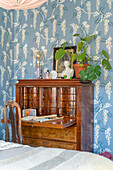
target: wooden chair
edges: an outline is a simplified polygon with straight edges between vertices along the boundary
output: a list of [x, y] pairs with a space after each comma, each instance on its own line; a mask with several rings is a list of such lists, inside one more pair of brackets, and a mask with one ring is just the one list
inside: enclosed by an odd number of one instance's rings
[[[8, 119], [10, 124], [11, 122], [12, 134], [12, 142], [17, 143], [21, 143], [22, 145], [23, 141], [22, 135], [21, 124], [21, 110], [19, 104], [17, 102], [8, 100], [9, 101], [5, 104], [4, 111], [4, 117], [6, 132], [5, 140], [7, 141], [11, 141], [9, 139], [9, 132], [10, 134], [8, 126]], [[7, 107], [9, 107], [9, 117], [7, 120]], [[18, 112], [14, 113], [14, 107], [18, 108], [16, 109], [17, 111]]]

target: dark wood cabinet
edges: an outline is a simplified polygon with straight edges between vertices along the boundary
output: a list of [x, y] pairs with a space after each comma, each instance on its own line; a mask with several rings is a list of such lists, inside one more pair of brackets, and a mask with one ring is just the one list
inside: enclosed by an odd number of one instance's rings
[[73, 80], [65, 79], [47, 80], [27, 79], [22, 80], [18, 80], [18, 83], [16, 83], [16, 101], [20, 104], [21, 110], [30, 108], [37, 110], [37, 116], [46, 115], [56, 114], [59, 116], [64, 116], [64, 119], [62, 120], [50, 123], [38, 123], [22, 122], [22, 130], [23, 134], [24, 144], [28, 144], [34, 146], [56, 147], [61, 148], [89, 151], [93, 152], [93, 140], [94, 136], [93, 127], [94, 122], [93, 121], [93, 99], [94, 95], [93, 93], [94, 89], [94, 85], [90, 82], [82, 82], [78, 79], [71, 79]]

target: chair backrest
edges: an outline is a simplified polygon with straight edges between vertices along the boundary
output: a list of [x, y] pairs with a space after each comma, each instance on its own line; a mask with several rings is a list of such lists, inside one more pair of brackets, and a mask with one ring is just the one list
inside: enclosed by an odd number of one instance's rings
[[[4, 111], [4, 117], [6, 132], [5, 140], [7, 141], [11, 141], [9, 139], [9, 135], [10, 131], [9, 133], [8, 120], [9, 120], [11, 124], [12, 134], [12, 142], [19, 143], [21, 143], [22, 145], [23, 141], [22, 135], [21, 124], [21, 110], [19, 104], [17, 102], [8, 100], [9, 101], [5, 104]], [[7, 119], [7, 107], [9, 107], [9, 116]], [[14, 113], [14, 107], [16, 107], [16, 111], [18, 112]]]

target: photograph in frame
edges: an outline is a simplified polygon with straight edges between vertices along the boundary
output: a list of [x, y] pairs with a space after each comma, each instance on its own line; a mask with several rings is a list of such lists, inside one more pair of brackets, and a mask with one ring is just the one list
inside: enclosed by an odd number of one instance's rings
[[[59, 78], [63, 77], [61, 75], [64, 70], [65, 70], [64, 61], [69, 61], [71, 64], [71, 60], [69, 59], [71, 59], [69, 55], [66, 53], [65, 54], [61, 59], [57, 60], [55, 60], [55, 54], [60, 48], [61, 47], [57, 47], [55, 48], [54, 48], [53, 63], [53, 71], [54, 69], [57, 73], [57, 77]], [[76, 52], [76, 46], [68, 46], [70, 47], [65, 47], [65, 51], [68, 51], [72, 54], [75, 50]], [[70, 67], [73, 68], [73, 66]]]

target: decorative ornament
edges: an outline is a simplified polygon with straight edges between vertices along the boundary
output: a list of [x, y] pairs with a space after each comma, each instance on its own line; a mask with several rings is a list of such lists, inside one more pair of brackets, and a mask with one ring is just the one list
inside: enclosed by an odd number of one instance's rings
[[40, 51], [36, 51], [34, 54], [34, 58], [37, 59], [37, 79], [40, 79], [40, 72], [41, 70], [40, 61], [43, 57], [42, 53]]

